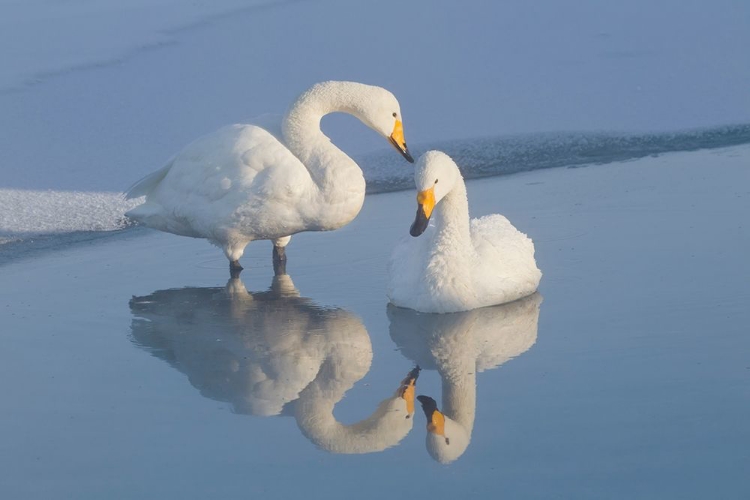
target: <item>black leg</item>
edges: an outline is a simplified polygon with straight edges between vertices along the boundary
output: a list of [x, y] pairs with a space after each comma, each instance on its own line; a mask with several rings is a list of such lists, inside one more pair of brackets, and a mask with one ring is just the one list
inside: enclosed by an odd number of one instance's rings
[[230, 271], [230, 277], [234, 279], [239, 277], [243, 269], [244, 268], [240, 265], [239, 260], [233, 260], [235, 261], [230, 261], [229, 267]]
[[274, 274], [278, 276], [286, 274], [286, 263], [287, 261], [285, 251], [285, 247], [278, 247], [274, 245], [273, 248], [273, 262]]

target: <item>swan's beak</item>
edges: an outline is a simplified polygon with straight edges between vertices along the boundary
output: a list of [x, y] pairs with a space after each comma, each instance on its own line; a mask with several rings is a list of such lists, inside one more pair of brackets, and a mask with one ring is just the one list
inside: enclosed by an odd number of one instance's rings
[[401, 120], [396, 120], [392, 133], [389, 138], [389, 140], [394, 147], [403, 155], [405, 159], [411, 163], [414, 163], [414, 159], [410, 154], [404, 139], [403, 126]]
[[434, 188], [430, 188], [426, 190], [418, 193], [417, 198], [418, 207], [415, 219], [410, 229], [410, 234], [415, 237], [419, 236], [424, 232], [428, 225], [431, 214], [435, 205], [435, 201]]
[[427, 429], [430, 432], [441, 436], [445, 436], [445, 417], [437, 408], [435, 400], [427, 396], [421, 395], [417, 397], [428, 420]]
[[418, 365], [408, 373], [406, 378], [402, 380], [399, 388], [397, 391], [397, 395], [405, 400], [407, 405], [407, 418], [410, 418], [414, 411], [415, 387], [417, 378], [421, 369]]

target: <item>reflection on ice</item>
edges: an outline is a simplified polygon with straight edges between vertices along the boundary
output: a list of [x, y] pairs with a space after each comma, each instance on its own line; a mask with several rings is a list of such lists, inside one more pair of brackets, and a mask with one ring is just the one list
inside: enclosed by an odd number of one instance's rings
[[436, 369], [442, 378], [442, 412], [432, 398], [425, 396], [418, 397], [428, 421], [426, 443], [428, 451], [433, 458], [442, 463], [452, 462], [464, 453], [470, 441], [474, 423], [476, 404], [476, 373], [492, 369], [525, 352], [536, 342], [539, 311], [542, 298], [536, 293], [530, 296], [511, 303], [452, 314], [427, 314], [389, 305], [387, 311], [390, 322], [390, 334], [405, 356], [419, 364], [423, 369]]
[[207, 398], [230, 403], [235, 412], [260, 416], [293, 415], [304, 435], [319, 447], [335, 453], [363, 453], [379, 451], [396, 444], [411, 430], [414, 410], [414, 391], [418, 370], [412, 370], [393, 395], [381, 403], [371, 416], [355, 424], [345, 425], [334, 419], [333, 409], [349, 389], [369, 371], [372, 355], [370, 338], [360, 319], [346, 310], [319, 306], [309, 299], [301, 297], [289, 275], [274, 276], [271, 288], [267, 292], [249, 293], [240, 279], [230, 279], [225, 288], [188, 288], [157, 291], [146, 297], [135, 297], [129, 302], [133, 318], [131, 329], [134, 342], [188, 376], [191, 384]]

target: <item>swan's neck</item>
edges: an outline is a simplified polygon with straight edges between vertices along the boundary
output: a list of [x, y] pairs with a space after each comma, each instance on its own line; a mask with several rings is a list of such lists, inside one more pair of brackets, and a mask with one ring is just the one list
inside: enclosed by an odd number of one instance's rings
[[323, 202], [336, 205], [343, 204], [356, 208], [355, 217], [364, 200], [365, 182], [361, 170], [356, 163], [337, 147], [331, 143], [329, 138], [320, 130], [320, 122], [322, 117], [329, 113], [340, 112], [351, 114], [362, 120], [363, 114], [361, 108], [367, 88], [363, 85], [347, 82], [328, 82], [313, 87], [298, 98], [288, 111], [282, 123], [282, 134], [287, 147], [307, 168]]
[[442, 410], [445, 416], [451, 419], [463, 427], [469, 436], [472, 432], [475, 418], [476, 404], [476, 361], [467, 357], [461, 360], [451, 359], [438, 364], [438, 370], [442, 379]]
[[460, 262], [469, 263], [470, 259], [466, 258], [474, 252], [471, 242], [468, 202], [465, 184], [462, 179], [458, 178], [455, 185], [434, 209], [433, 218], [435, 223], [436, 231], [433, 248], [439, 253], [451, 256], [459, 256], [460, 260], [452, 260], [453, 263]]
[[323, 364], [317, 377], [300, 394], [295, 406], [295, 416], [299, 427], [303, 434], [320, 448], [336, 453], [365, 453], [383, 450], [396, 444], [411, 430], [414, 418], [407, 418], [405, 401], [399, 397], [393, 397], [382, 401], [370, 416], [356, 423], [348, 425], [338, 421], [333, 413], [334, 407], [356, 380], [363, 377], [369, 367], [368, 363], [363, 373], [350, 372], [357, 363], [345, 362], [334, 363], [329, 360]]
[[320, 394], [316, 399], [301, 398], [297, 401], [296, 416], [298, 425], [307, 438], [321, 448], [336, 453], [366, 453], [383, 450], [397, 444], [411, 429], [413, 421], [412, 417], [406, 418], [405, 404], [401, 398], [395, 397], [382, 401], [371, 415], [363, 420], [349, 425], [338, 422], [333, 414], [335, 402]]

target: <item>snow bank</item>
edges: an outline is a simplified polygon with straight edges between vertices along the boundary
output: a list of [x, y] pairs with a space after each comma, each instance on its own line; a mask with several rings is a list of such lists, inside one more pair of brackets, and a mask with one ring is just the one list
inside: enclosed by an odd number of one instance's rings
[[36, 235], [67, 233], [83, 231], [111, 231], [121, 229], [129, 225], [123, 213], [138, 204], [138, 200], [125, 200], [121, 193], [103, 192], [77, 192], [16, 190], [0, 189], [0, 244], [27, 239]]

